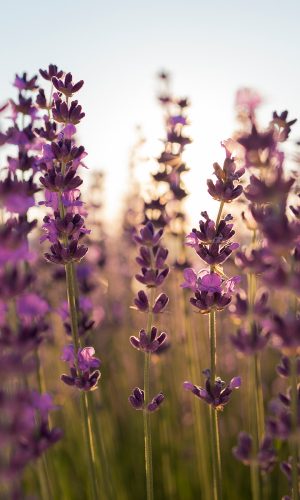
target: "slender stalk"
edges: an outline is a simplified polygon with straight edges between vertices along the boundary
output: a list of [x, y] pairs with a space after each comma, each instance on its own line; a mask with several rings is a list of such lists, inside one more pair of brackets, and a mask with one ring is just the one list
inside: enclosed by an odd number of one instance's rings
[[215, 382], [216, 372], [216, 311], [211, 311], [209, 314], [209, 328], [210, 350], [210, 360], [211, 380], [213, 384]]
[[217, 228], [220, 222], [223, 210], [225, 203], [226, 202], [222, 201], [221, 200], [218, 212], [216, 221], [215, 226]]
[[[210, 410], [210, 424], [211, 428], [212, 450], [213, 485], [213, 490], [214, 500], [221, 500], [222, 498], [221, 464], [220, 447], [219, 441], [218, 422], [218, 418], [217, 411], [211, 407]], [[214, 384], [216, 376], [216, 312], [212, 310], [209, 314], [209, 327], [210, 349], [210, 357], [211, 383]]]
[[292, 437], [290, 443], [291, 452], [292, 458], [292, 500], [299, 500], [299, 489], [298, 466], [298, 405], [298, 400], [297, 377], [297, 361], [296, 354], [290, 358], [291, 366], [291, 401], [292, 423], [292, 430], [293, 428]]
[[[150, 412], [145, 408], [143, 413], [144, 423], [144, 434], [145, 456], [146, 487], [147, 493], [147, 500], [153, 500], [153, 477], [152, 454], [151, 424], [150, 417]], [[150, 375], [150, 370], [151, 352], [145, 353], [144, 366], [144, 399], [146, 405], [149, 399]], [[150, 335], [153, 314], [152, 309], [154, 301], [154, 288], [152, 288], [150, 294], [149, 309], [147, 325], [147, 334]]]
[[82, 391], [81, 396], [81, 404], [83, 416], [84, 436], [87, 443], [87, 448], [89, 465], [89, 469], [91, 481], [92, 496], [93, 500], [99, 499], [98, 492], [97, 480], [95, 472], [95, 455], [92, 436], [91, 422], [89, 414], [89, 406], [88, 399], [86, 391]]
[[[256, 457], [258, 452], [259, 446], [259, 421], [258, 402], [257, 379], [257, 354], [250, 359], [250, 381], [251, 393], [254, 400], [251, 405], [252, 409], [251, 424], [251, 433], [253, 437], [253, 456]], [[253, 500], [259, 500], [261, 496], [260, 474], [258, 464], [255, 458], [251, 463], [251, 487]]]

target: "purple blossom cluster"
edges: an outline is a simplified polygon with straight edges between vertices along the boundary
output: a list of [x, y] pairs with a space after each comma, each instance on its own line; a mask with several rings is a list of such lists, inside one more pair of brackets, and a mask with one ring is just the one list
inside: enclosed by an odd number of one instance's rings
[[163, 141], [164, 145], [163, 151], [157, 159], [158, 165], [158, 170], [151, 175], [157, 186], [163, 186], [163, 195], [159, 194], [150, 201], [145, 203], [145, 219], [151, 221], [157, 227], [164, 227], [168, 224], [173, 233], [179, 235], [177, 226], [181, 227], [185, 217], [182, 209], [181, 202], [188, 195], [182, 175], [189, 170], [182, 156], [186, 146], [192, 142], [190, 138], [185, 134], [185, 128], [189, 123], [186, 113], [189, 103], [187, 99], [179, 98], [174, 97], [170, 90], [170, 76], [164, 72], [158, 76], [163, 88], [159, 94], [159, 101], [163, 108], [165, 119], [165, 126], [166, 136]]
[[25, 74], [15, 77], [14, 85], [18, 90], [18, 98], [10, 101], [2, 110], [9, 111], [11, 124], [5, 132], [1, 132], [1, 145], [7, 147], [11, 153], [6, 159], [7, 163], [1, 170], [0, 192], [1, 212], [0, 238], [1, 242], [0, 259], [0, 367], [0, 371], [3, 382], [3, 389], [0, 396], [1, 406], [0, 437], [0, 478], [7, 486], [7, 495], [11, 498], [19, 498], [23, 471], [28, 464], [42, 455], [46, 450], [60, 439], [62, 434], [60, 428], [50, 427], [48, 415], [54, 408], [51, 395], [33, 390], [28, 381], [30, 377], [36, 380], [38, 368], [39, 347], [49, 333], [49, 325], [47, 319], [49, 308], [48, 302], [38, 292], [36, 275], [32, 266], [37, 260], [37, 254], [30, 248], [29, 236], [36, 227], [37, 220], [30, 220], [29, 209], [36, 205], [35, 195], [39, 190], [36, 180], [39, 170], [37, 155], [41, 148], [41, 141], [34, 133], [35, 125], [38, 119], [38, 110], [34, 102], [34, 93], [37, 89], [37, 76], [30, 78]]
[[[149, 329], [141, 329], [138, 336], [130, 336], [130, 344], [136, 349], [144, 352], [146, 356], [156, 352], [165, 342], [168, 335], [164, 332], [158, 332], [158, 330], [152, 323], [152, 318], [153, 314], [162, 313], [167, 306], [169, 299], [164, 292], [155, 297], [155, 290], [163, 284], [169, 272], [169, 268], [166, 263], [168, 254], [168, 250], [161, 245], [161, 239], [163, 235], [163, 228], [156, 230], [152, 222], [148, 221], [134, 236], [134, 240], [139, 246], [139, 254], [135, 261], [141, 266], [140, 274], [136, 274], [136, 279], [150, 290], [150, 298], [144, 290], [140, 290], [137, 295], [134, 302], [137, 310], [148, 313], [148, 323]], [[137, 387], [129, 398], [129, 401], [135, 409], [145, 409], [150, 412], [155, 411], [164, 400], [164, 395], [161, 393], [154, 397], [151, 402], [144, 401], [145, 392]]]
[[[94, 351], [93, 347], [87, 347], [81, 348], [81, 337], [92, 329], [93, 323], [80, 305], [83, 303], [78, 295], [77, 284], [77, 276], [75, 264], [78, 264], [87, 253], [88, 247], [82, 243], [82, 239], [91, 232], [85, 227], [85, 217], [86, 213], [79, 188], [83, 182], [78, 172], [80, 167], [85, 166], [83, 161], [87, 154], [83, 146], [77, 146], [75, 140], [76, 126], [85, 115], [77, 100], [70, 100], [81, 88], [84, 82], [81, 80], [75, 83], [71, 73], [66, 74], [58, 69], [55, 65], [49, 65], [48, 69], [40, 71], [41, 76], [52, 84], [49, 101], [45, 100], [40, 108], [47, 109], [48, 114], [44, 116], [44, 125], [35, 131], [43, 142], [42, 154], [39, 158], [39, 167], [42, 173], [40, 181], [44, 188], [45, 199], [42, 203], [51, 210], [51, 214], [45, 216], [43, 227], [44, 235], [41, 239], [42, 242], [48, 240], [51, 245], [45, 256], [48, 261], [65, 267], [66, 275], [69, 310], [66, 315], [65, 327], [68, 334], [72, 334], [74, 345], [68, 346], [64, 352], [62, 359], [69, 363], [70, 375], [62, 375], [62, 381], [85, 391], [96, 389], [101, 372], [93, 369], [100, 365], [100, 361], [90, 354]], [[83, 355], [87, 358], [85, 365], [80, 361]], [[42, 88], [39, 96], [44, 96], [45, 92]]]
[[[228, 279], [221, 268], [234, 250], [238, 248], [239, 244], [231, 240], [235, 234], [232, 221], [233, 217], [229, 214], [222, 218], [223, 207], [241, 195], [243, 188], [239, 181], [245, 171], [243, 168], [237, 170], [235, 162], [226, 144], [222, 144], [225, 150], [226, 156], [222, 169], [219, 164], [214, 163], [214, 172], [217, 178], [216, 182], [208, 181], [208, 192], [212, 197], [220, 202], [219, 211], [216, 222], [211, 219], [206, 211], [201, 213], [202, 218], [199, 222], [199, 229], [195, 228], [186, 237], [186, 245], [192, 248], [196, 253], [209, 267], [198, 272], [191, 268], [185, 268], [184, 273], [185, 282], [180, 286], [193, 290], [194, 296], [190, 298], [190, 302], [200, 313], [205, 314], [215, 315], [216, 311], [222, 311], [230, 304], [235, 287], [240, 281], [239, 275]], [[227, 385], [219, 377], [215, 378], [215, 360], [213, 367], [203, 372], [206, 377], [206, 385], [204, 389], [188, 381], [184, 382], [184, 388], [206, 402], [216, 409], [222, 409], [228, 401], [233, 388], [240, 388], [240, 377], [235, 378]], [[214, 336], [215, 332], [209, 334]]]
[[[238, 446], [234, 450], [235, 457], [249, 465], [255, 460], [261, 469], [267, 472], [275, 461], [275, 453], [273, 449], [266, 450], [265, 443], [268, 448], [274, 438], [289, 441], [292, 450], [299, 423], [299, 396], [296, 379], [299, 372], [299, 320], [297, 312], [297, 298], [299, 294], [299, 247], [300, 227], [297, 207], [289, 205], [290, 197], [294, 195], [295, 177], [286, 175], [284, 169], [285, 156], [279, 147], [289, 136], [291, 129], [296, 120], [288, 120], [288, 112], [274, 113], [266, 130], [259, 130], [256, 119], [254, 106], [248, 117], [248, 130], [240, 135], [237, 140], [242, 147], [242, 164], [249, 174], [249, 180], [244, 192], [248, 211], [242, 215], [248, 227], [252, 232], [252, 248], [239, 250], [236, 255], [236, 264], [249, 275], [248, 297], [242, 293], [237, 295], [231, 311], [242, 324], [235, 336], [231, 336], [232, 343], [240, 353], [254, 356], [257, 362], [259, 352], [269, 343], [283, 354], [277, 371], [281, 377], [290, 378], [292, 386], [286, 395], [280, 393], [278, 398], [270, 404], [271, 416], [267, 418], [265, 439], [258, 450], [257, 443], [252, 446], [252, 437], [244, 433], [240, 434]], [[267, 303], [272, 289], [280, 290], [290, 298], [280, 314]], [[290, 473], [286, 475], [291, 479], [293, 467], [293, 498], [299, 496], [295, 490], [298, 464], [297, 453], [293, 453], [292, 464], [287, 462], [281, 468]], [[256, 291], [256, 284], [259, 279], [269, 291], [262, 288]], [[256, 448], [257, 457], [253, 457], [252, 448]]]

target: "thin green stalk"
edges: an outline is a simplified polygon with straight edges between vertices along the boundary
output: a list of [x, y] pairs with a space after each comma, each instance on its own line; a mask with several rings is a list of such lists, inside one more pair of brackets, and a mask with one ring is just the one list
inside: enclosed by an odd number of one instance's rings
[[252, 460], [250, 469], [251, 479], [251, 487], [253, 500], [259, 500], [261, 496], [260, 471], [256, 459], [259, 447], [259, 421], [258, 402], [257, 379], [257, 372], [256, 368], [257, 364], [257, 355], [254, 355], [250, 360], [250, 375], [251, 393], [254, 398], [251, 405], [252, 409], [251, 422], [251, 433], [253, 437], [253, 452], [254, 460]]
[[[211, 407], [210, 410], [210, 424], [211, 428], [212, 450], [213, 483], [213, 490], [214, 500], [221, 500], [222, 498], [221, 464], [220, 447], [219, 440], [218, 423], [218, 419], [217, 410]], [[210, 360], [211, 362], [210, 366], [211, 374], [210, 379], [212, 384], [216, 383], [215, 382], [216, 374], [216, 312], [212, 310], [209, 314], [209, 327], [210, 349]]]
[[92, 496], [93, 500], [99, 499], [98, 492], [97, 480], [95, 472], [95, 455], [92, 436], [91, 422], [90, 417], [89, 409], [89, 405], [86, 391], [81, 391], [81, 404], [83, 416], [84, 416], [83, 421], [85, 440], [87, 443], [87, 449], [89, 465], [89, 469], [91, 482]]
[[[91, 424], [93, 432], [95, 436], [96, 462], [99, 468], [100, 474], [101, 483], [105, 486], [105, 491], [108, 499], [113, 499], [113, 491], [112, 484], [111, 473], [107, 459], [106, 454], [105, 445], [102, 432], [99, 430], [96, 410], [95, 403], [95, 398], [93, 398], [91, 393], [88, 393], [89, 405], [90, 412], [91, 418]], [[99, 458], [99, 460], [96, 459]]]
[[251, 480], [251, 484], [252, 500], [259, 500], [260, 498], [260, 490], [258, 465], [253, 461], [251, 464], [250, 473]]
[[220, 222], [223, 210], [225, 203], [226, 202], [222, 201], [221, 200], [218, 212], [216, 221], [215, 226], [217, 229]]
[[[147, 492], [147, 500], [153, 500], [153, 477], [152, 454], [151, 424], [150, 417], [150, 412], [145, 408], [143, 413], [144, 423], [144, 433], [145, 455], [146, 488]], [[145, 353], [144, 366], [144, 399], [146, 405], [148, 401], [150, 396], [150, 370], [151, 352], [147, 352], [149, 353]], [[154, 288], [152, 288], [150, 294], [149, 309], [147, 325], [147, 334], [150, 335], [153, 314], [152, 309], [154, 301]]]
[[210, 360], [211, 380], [213, 384], [215, 382], [216, 372], [216, 311], [212, 310], [209, 314], [209, 328], [210, 350]]
[[291, 401], [292, 423], [292, 430], [293, 428], [292, 437], [290, 443], [291, 452], [292, 458], [292, 500], [299, 500], [299, 489], [298, 466], [298, 438], [299, 440], [298, 431], [298, 400], [297, 377], [297, 359], [296, 354], [290, 358], [291, 368]]
[[[52, 462], [50, 466], [49, 460], [49, 456], [46, 450], [41, 457], [41, 466], [39, 469], [39, 478], [41, 485], [42, 491], [46, 492], [46, 496], [45, 498], [49, 499], [53, 498], [53, 492], [52, 483], [50, 479], [50, 470], [52, 473]], [[37, 346], [35, 350], [36, 366], [36, 373], [38, 388], [40, 394], [46, 392], [45, 387], [45, 383], [42, 372], [41, 367], [39, 353]], [[48, 415], [48, 424], [51, 428], [50, 418]]]
[[[208, 450], [208, 443], [206, 425], [207, 424], [205, 411], [206, 409], [203, 405], [199, 405], [197, 398], [193, 398], [193, 409], [195, 424], [195, 440], [199, 471], [203, 488], [204, 498], [209, 498], [211, 487], [210, 489], [209, 472], [209, 464], [206, 459]], [[189, 365], [191, 376], [191, 380], [196, 380], [199, 370], [199, 363], [195, 343], [194, 332], [192, 331], [190, 319], [188, 316], [187, 333], [188, 344], [187, 344]]]
[[[78, 363], [77, 354], [80, 347], [80, 339], [78, 329], [77, 303], [76, 296], [77, 295], [76, 288], [74, 264], [72, 262], [65, 264], [67, 294], [69, 307], [71, 326], [72, 336], [76, 354], [74, 358], [75, 366], [78, 372]], [[81, 406], [83, 418], [83, 431], [86, 444], [89, 463], [89, 470], [91, 478], [92, 490], [92, 498], [95, 500], [98, 498], [98, 492], [95, 468], [95, 462], [93, 442], [93, 437], [89, 415], [88, 402], [87, 396], [84, 391], [81, 398]], [[60, 208], [61, 216], [64, 216], [64, 211], [63, 204], [60, 202]]]

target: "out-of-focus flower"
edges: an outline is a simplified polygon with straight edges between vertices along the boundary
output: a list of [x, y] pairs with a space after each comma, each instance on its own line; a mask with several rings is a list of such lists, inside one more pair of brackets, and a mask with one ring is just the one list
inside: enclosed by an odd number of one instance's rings
[[211, 382], [210, 375], [210, 370], [206, 369], [203, 373], [206, 378], [205, 388], [200, 387], [195, 385], [188, 381], [184, 382], [184, 388], [203, 400], [217, 410], [223, 410], [224, 406], [229, 402], [230, 396], [234, 389], [239, 389], [241, 385], [241, 377], [234, 377], [228, 385], [218, 377], [215, 379], [214, 383]]

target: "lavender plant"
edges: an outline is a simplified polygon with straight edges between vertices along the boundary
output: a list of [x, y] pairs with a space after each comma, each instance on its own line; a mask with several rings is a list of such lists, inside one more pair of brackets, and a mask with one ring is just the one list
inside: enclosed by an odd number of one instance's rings
[[[291, 248], [297, 239], [297, 223], [288, 221], [286, 214], [287, 199], [294, 182], [293, 177], [285, 179], [283, 167], [284, 156], [278, 146], [288, 138], [291, 128], [296, 120], [287, 121], [288, 112], [284, 112], [279, 115], [275, 112], [267, 130], [260, 132], [256, 122], [255, 109], [259, 101], [248, 95], [248, 103], [246, 107], [248, 124], [248, 132], [238, 135], [238, 141], [243, 147], [243, 162], [248, 171], [253, 172], [244, 191], [249, 205], [247, 215], [242, 214], [247, 226], [252, 232], [252, 250], [237, 252], [237, 265], [248, 272], [248, 298], [239, 294], [233, 312], [243, 320], [243, 328], [239, 329], [236, 336], [232, 336], [232, 341], [238, 351], [253, 358], [253, 368], [251, 373], [253, 402], [252, 432], [254, 439], [243, 432], [240, 436], [239, 446], [234, 450], [235, 456], [251, 466], [251, 477], [253, 498], [261, 498], [261, 487], [258, 473], [260, 469], [264, 474], [271, 470], [275, 462], [275, 453], [271, 446], [270, 426], [267, 424], [267, 433], [264, 438], [264, 411], [260, 362], [260, 354], [270, 340], [274, 345], [274, 335], [270, 326], [270, 320], [275, 314], [267, 303], [269, 294], [262, 289], [257, 291], [257, 282], [259, 277], [268, 288], [274, 286], [289, 289], [288, 280], [290, 260], [287, 256]], [[293, 494], [298, 498], [297, 473], [297, 457], [296, 446], [291, 444], [294, 454], [294, 471]], [[261, 449], [267, 441], [269, 445], [270, 466], [266, 467], [260, 458]], [[289, 360], [285, 356], [279, 368], [279, 373], [286, 374], [289, 369]], [[290, 341], [293, 343], [294, 336], [291, 329]], [[282, 243], [282, 234], [286, 234], [286, 240]], [[294, 389], [296, 386], [296, 372], [295, 370]], [[248, 324], [245, 329], [245, 318]]]
[[155, 230], [152, 222], [147, 222], [140, 231], [140, 233], [135, 235], [134, 239], [139, 246], [139, 255], [136, 259], [137, 263], [141, 266], [140, 274], [136, 274], [136, 279], [150, 290], [150, 297], [142, 290], [139, 291], [135, 301], [135, 305], [140, 312], [147, 312], [148, 316], [146, 329], [140, 330], [138, 337], [134, 336], [130, 336], [130, 341], [133, 347], [138, 350], [144, 352], [144, 389], [136, 387], [128, 399], [135, 410], [143, 410], [144, 420], [145, 463], [147, 494], [147, 500], [153, 500], [153, 484], [151, 430], [151, 425], [150, 414], [157, 410], [164, 400], [164, 394], [160, 392], [150, 400], [150, 372], [151, 354], [158, 350], [166, 340], [167, 335], [164, 331], [159, 333], [157, 328], [153, 324], [153, 315], [163, 312], [167, 305], [169, 300], [166, 294], [162, 293], [155, 297], [155, 290], [163, 284], [169, 272], [169, 268], [166, 264], [166, 260], [168, 255], [168, 250], [161, 245], [160, 241], [163, 234], [163, 229]]
[[208, 190], [211, 196], [220, 202], [218, 214], [215, 223], [205, 211], [201, 214], [203, 219], [199, 223], [199, 230], [195, 228], [187, 237], [186, 244], [194, 249], [199, 257], [210, 267], [198, 272], [188, 267], [184, 272], [185, 281], [181, 286], [192, 290], [195, 294], [190, 300], [191, 304], [203, 314], [209, 314], [210, 362], [210, 368], [203, 372], [206, 378], [205, 388], [200, 387], [188, 381], [184, 382], [184, 388], [203, 400], [210, 405], [210, 415], [213, 480], [213, 498], [218, 499], [222, 498], [221, 461], [219, 440], [218, 417], [217, 410], [223, 409], [224, 405], [228, 403], [233, 389], [239, 389], [241, 382], [240, 377], [234, 377], [228, 385], [220, 378], [216, 376], [217, 351], [216, 344], [217, 339], [216, 318], [217, 311], [222, 311], [230, 304], [235, 286], [240, 280], [239, 276], [228, 278], [224, 273], [222, 265], [236, 248], [240, 245], [231, 241], [235, 233], [231, 222], [232, 218], [229, 214], [222, 219], [222, 215], [225, 203], [230, 203], [242, 193], [242, 187], [238, 180], [244, 173], [244, 169], [237, 170], [235, 162], [225, 145], [226, 156], [222, 169], [218, 163], [213, 164], [217, 181], [208, 180]]
[[[1, 137], [1, 144], [15, 153], [11, 156], [7, 156], [7, 165], [1, 170], [2, 178], [0, 182], [1, 216], [0, 236], [1, 240], [0, 263], [1, 284], [0, 289], [1, 316], [0, 337], [1, 378], [4, 382], [1, 391], [1, 414], [0, 425], [1, 445], [0, 466], [1, 484], [0, 491], [3, 498], [24, 498], [22, 491], [22, 482], [25, 468], [40, 456], [44, 467], [39, 477], [41, 491], [42, 495], [50, 495], [52, 490], [49, 482], [47, 461], [45, 452], [62, 437], [62, 431], [57, 427], [51, 427], [49, 421], [49, 412], [56, 408], [50, 394], [44, 393], [40, 381], [38, 348], [45, 339], [49, 326], [45, 317], [49, 309], [47, 302], [35, 292], [35, 284], [36, 276], [30, 267], [37, 260], [36, 252], [30, 248], [29, 235], [35, 228], [37, 220], [30, 220], [29, 209], [36, 204], [35, 195], [39, 190], [35, 180], [38, 172], [36, 152], [39, 148], [39, 144], [33, 132], [37, 111], [33, 103], [33, 92], [37, 89], [35, 76], [29, 79], [26, 73], [16, 76], [14, 83], [19, 92], [17, 101], [10, 100], [9, 106], [2, 108], [10, 111], [12, 124]], [[35, 383], [30, 378], [32, 374], [36, 374]]]
[[51, 64], [47, 70], [40, 70], [41, 77], [52, 82], [49, 101], [44, 98], [45, 92], [40, 89], [39, 96], [40, 106], [49, 111], [44, 120], [44, 126], [36, 131], [39, 136], [44, 139], [43, 153], [39, 160], [40, 169], [43, 173], [39, 180], [45, 189], [45, 199], [44, 204], [51, 209], [52, 213], [44, 218], [45, 239], [51, 243], [50, 250], [44, 254], [49, 262], [59, 265], [63, 265], [65, 269], [70, 321], [70, 326], [73, 342], [64, 348], [62, 358], [69, 366], [70, 373], [61, 375], [62, 381], [66, 384], [78, 388], [81, 392], [82, 419], [84, 430], [84, 438], [87, 448], [92, 489], [92, 498], [98, 498], [97, 474], [95, 468], [95, 451], [89, 405], [88, 392], [96, 389], [100, 376], [100, 360], [94, 356], [95, 352], [94, 348], [90, 346], [82, 346], [80, 335], [82, 328], [82, 316], [79, 320], [79, 305], [78, 288], [76, 276], [76, 264], [80, 262], [87, 252], [87, 246], [81, 243], [82, 238], [89, 233], [85, 226], [84, 216], [85, 212], [78, 187], [82, 184], [82, 180], [78, 174], [78, 168], [83, 165], [83, 159], [87, 155], [83, 146], [76, 146], [74, 138], [76, 126], [85, 115], [77, 100], [68, 101], [83, 85], [83, 80], [74, 83], [71, 73], [64, 74]]

